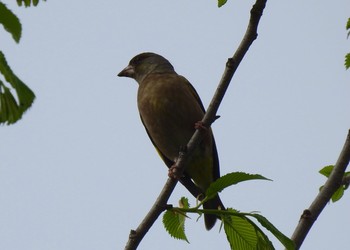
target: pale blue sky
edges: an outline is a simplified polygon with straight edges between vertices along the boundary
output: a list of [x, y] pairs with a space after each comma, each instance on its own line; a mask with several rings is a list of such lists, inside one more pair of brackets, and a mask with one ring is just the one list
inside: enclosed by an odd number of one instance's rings
[[[195, 87], [207, 107], [223, 71], [226, 59], [233, 54], [245, 30], [252, 1], [231, 1], [219, 10], [215, 1], [71, 1], [45, 1], [35, 8], [18, 8], [14, 1], [3, 1], [18, 15], [23, 25], [23, 36], [18, 46], [1, 27], [0, 34], [0, 48], [6, 55], [8, 62], [21, 79], [35, 91], [37, 98], [33, 106], [16, 125], [0, 127], [0, 249], [13, 250], [108, 250], [123, 249], [130, 230], [136, 227], [153, 203], [167, 177], [167, 170], [152, 146], [139, 119], [136, 103], [137, 85], [134, 81], [116, 76], [134, 55], [144, 51], [158, 52], [170, 60], [178, 73], [184, 75]], [[259, 27], [259, 35], [238, 70], [218, 112], [221, 117], [213, 126], [219, 153], [222, 174], [234, 171], [258, 173], [274, 180], [273, 182], [251, 181], [226, 190], [221, 195], [224, 205], [243, 211], [259, 211], [288, 236], [292, 234], [302, 211], [309, 206], [325, 179], [317, 171], [322, 167], [336, 162], [350, 125], [350, 72], [344, 70], [343, 57], [350, 50], [350, 41], [346, 39], [345, 25], [349, 15], [350, 1], [269, 1]], [[328, 205], [312, 229], [302, 248], [308, 250], [344, 249], [348, 244], [348, 233], [350, 197], [347, 192], [340, 202]], [[196, 224], [196, 216], [186, 224], [190, 244], [173, 239], [167, 235], [159, 219], [140, 245], [139, 249], [229, 249], [224, 233], [220, 233], [218, 224], [210, 233], [206, 231], [202, 220]], [[189, 196], [191, 204], [196, 202], [183, 187], [178, 185], [170, 200], [175, 205], [181, 196]], [[271, 236], [277, 250], [283, 248], [280, 244]]]

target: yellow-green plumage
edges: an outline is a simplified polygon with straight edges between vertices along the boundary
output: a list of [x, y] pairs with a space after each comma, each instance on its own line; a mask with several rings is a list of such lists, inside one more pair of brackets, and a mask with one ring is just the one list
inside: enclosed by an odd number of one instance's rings
[[[138, 90], [138, 106], [142, 120], [155, 145], [166, 158], [175, 161], [178, 155], [180, 147], [186, 145], [194, 132], [194, 124], [202, 119], [204, 114], [198, 102], [191, 91], [189, 84], [185, 79], [178, 81], [179, 76], [175, 73], [171, 74], [161, 74], [157, 73], [145, 78]], [[195, 151], [186, 170], [187, 173], [191, 176], [195, 183], [205, 190], [213, 180], [212, 171], [213, 160], [211, 156], [211, 136], [205, 137], [206, 143], [202, 143], [200, 147]]]
[[[180, 147], [186, 146], [195, 130], [195, 123], [202, 120], [204, 113], [204, 109], [202, 104], [198, 95], [192, 86], [186, 79], [175, 72], [172, 66], [165, 58], [153, 53], [143, 53], [133, 58], [130, 62], [129, 66], [122, 71], [119, 75], [134, 78], [139, 84], [137, 100], [141, 119], [152, 142], [165, 163], [170, 168], [174, 163], [178, 156]], [[219, 163], [214, 138], [210, 128], [202, 141], [190, 158], [185, 171], [185, 175], [180, 180], [191, 193], [196, 196], [203, 194], [211, 183], [219, 177]], [[204, 204], [204, 208], [211, 208], [216, 209], [223, 206], [218, 196]], [[205, 215], [206, 227], [208, 230], [214, 226], [217, 217], [210, 215]]]

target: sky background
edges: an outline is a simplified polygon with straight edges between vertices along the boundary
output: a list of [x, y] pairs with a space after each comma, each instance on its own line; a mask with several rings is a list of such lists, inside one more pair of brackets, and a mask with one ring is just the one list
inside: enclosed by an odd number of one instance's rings
[[[31, 8], [17, 7], [14, 1], [3, 1], [20, 19], [23, 26], [22, 39], [17, 46], [9, 34], [0, 27], [0, 46], [13, 70], [35, 93], [37, 97], [33, 106], [16, 125], [0, 126], [0, 250], [112, 250], [124, 248], [130, 229], [136, 228], [153, 203], [167, 178], [167, 169], [156, 153], [139, 119], [136, 103], [137, 84], [134, 80], [117, 77], [117, 73], [126, 66], [131, 58], [140, 52], [151, 51], [158, 53], [170, 60], [178, 73], [185, 76], [196, 88], [206, 107], [209, 103], [229, 57], [233, 55], [245, 31], [253, 1], [230, 1], [218, 10], [216, 1], [110, 1], [48, 1]], [[336, 162], [350, 125], [350, 72], [344, 69], [344, 55], [350, 51], [350, 40], [346, 39], [345, 25], [349, 16], [350, 2], [346, 0], [332, 1], [268, 1], [258, 31], [259, 35], [238, 69], [218, 112], [221, 117], [213, 125], [221, 166], [221, 174], [237, 171], [262, 174], [274, 181], [250, 181], [225, 190], [221, 195], [224, 205], [246, 212], [259, 211], [287, 236], [292, 234], [303, 210], [309, 206], [326, 178], [317, 173], [322, 167]], [[348, 246], [350, 217], [349, 213], [350, 197], [346, 192], [344, 198], [336, 204], [329, 204], [314, 225], [301, 249], [343, 249]], [[172, 239], [163, 228], [159, 218], [141, 243], [138, 249], [230, 249], [223, 232], [219, 233], [219, 224], [209, 232], [205, 231], [203, 219], [196, 223], [196, 215], [185, 224], [190, 244]], [[188, 196], [193, 205], [196, 200], [179, 184], [169, 201], [175, 205], [181, 196]], [[271, 236], [276, 249], [284, 248]]]

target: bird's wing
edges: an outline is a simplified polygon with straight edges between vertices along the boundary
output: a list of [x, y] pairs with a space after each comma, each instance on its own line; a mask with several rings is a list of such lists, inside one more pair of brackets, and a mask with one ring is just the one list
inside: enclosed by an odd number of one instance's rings
[[[202, 193], [200, 189], [198, 188], [187, 174], [183, 174], [185, 175], [179, 180], [188, 190], [193, 196], [200, 199], [202, 195]], [[140, 115], [141, 120], [150, 139], [155, 148], [160, 156], [167, 166], [169, 168], [173, 166], [174, 165], [174, 161], [171, 160], [164, 155], [157, 146], [154, 142], [147, 129], [144, 123], [142, 116]]]
[[[212, 147], [213, 159], [213, 163], [214, 165], [213, 170], [213, 174], [214, 180], [218, 179], [220, 176], [219, 162], [217, 150], [215, 141], [212, 131], [212, 141], [213, 149]], [[184, 77], [183, 76], [179, 76], [182, 77], [185, 81], [183, 82], [186, 82], [188, 87], [195, 98], [203, 111], [204, 114], [206, 112], [203, 104], [197, 92], [190, 82]]]
[[200, 106], [203, 112], [204, 113], [205, 113], [205, 109], [203, 104], [197, 92], [190, 82], [184, 77], [179, 75], [179, 77], [181, 77], [186, 84], [192, 94], [193, 95]]

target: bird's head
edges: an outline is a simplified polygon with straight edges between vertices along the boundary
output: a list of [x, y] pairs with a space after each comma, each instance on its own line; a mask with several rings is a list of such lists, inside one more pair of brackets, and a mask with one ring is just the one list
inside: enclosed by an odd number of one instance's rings
[[129, 77], [134, 79], [140, 84], [147, 75], [151, 73], [165, 73], [174, 72], [174, 68], [168, 60], [161, 56], [157, 54], [149, 52], [145, 52], [138, 55], [131, 59], [128, 66], [121, 71], [117, 76], [124, 77]]

